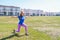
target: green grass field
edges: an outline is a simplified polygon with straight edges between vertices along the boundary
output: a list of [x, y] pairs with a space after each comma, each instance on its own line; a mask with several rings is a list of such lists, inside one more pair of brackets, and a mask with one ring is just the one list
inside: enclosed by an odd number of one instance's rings
[[24, 34], [25, 34], [24, 28], [22, 26], [21, 28], [21, 32], [17, 33], [21, 36], [19, 37], [14, 35], [12, 32], [14, 29], [17, 29], [18, 18], [8, 17], [9, 16], [3, 17], [5, 16], [0, 16], [0, 40], [60, 40], [60, 17], [58, 16], [48, 16], [50, 17], [46, 16], [42, 16], [40, 17], [34, 16], [36, 17], [30, 17], [26, 18], [25, 22], [28, 26], [28, 28], [29, 36], [25, 36]]

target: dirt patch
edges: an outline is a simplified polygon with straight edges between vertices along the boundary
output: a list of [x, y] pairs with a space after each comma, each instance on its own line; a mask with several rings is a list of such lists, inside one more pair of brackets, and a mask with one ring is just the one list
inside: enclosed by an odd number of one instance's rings
[[36, 30], [44, 32], [50, 35], [51, 36], [55, 36], [53, 37], [60, 36], [60, 28], [52, 27], [37, 27], [32, 29], [36, 29]]

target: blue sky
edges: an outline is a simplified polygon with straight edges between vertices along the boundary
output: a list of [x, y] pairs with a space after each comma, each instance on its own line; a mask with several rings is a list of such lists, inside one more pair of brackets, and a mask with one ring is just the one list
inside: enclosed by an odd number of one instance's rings
[[6, 5], [11, 6], [9, 5], [14, 6], [18, 6], [22, 8], [31, 9], [39, 9], [50, 12], [59, 12], [60, 10], [60, 0], [0, 0], [0, 5]]

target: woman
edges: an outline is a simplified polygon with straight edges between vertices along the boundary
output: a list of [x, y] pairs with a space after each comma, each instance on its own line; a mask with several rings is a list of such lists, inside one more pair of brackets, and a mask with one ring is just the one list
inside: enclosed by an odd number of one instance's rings
[[24, 23], [25, 19], [24, 12], [22, 10], [20, 14], [18, 17], [19, 20], [18, 25], [18, 29], [14, 32], [20, 32], [21, 26], [25, 28], [25, 35], [28, 35], [28, 29], [26, 24]]

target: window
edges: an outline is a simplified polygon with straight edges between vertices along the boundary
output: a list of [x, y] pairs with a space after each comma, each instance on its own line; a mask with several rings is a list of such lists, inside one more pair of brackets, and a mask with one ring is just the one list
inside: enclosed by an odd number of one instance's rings
[[13, 11], [13, 8], [11, 8], [10, 11]]
[[15, 11], [18, 11], [16, 7]]
[[0, 7], [0, 11], [3, 12], [3, 7]]
[[33, 16], [35, 16], [35, 13], [33, 13]]
[[3, 16], [4, 15], [3, 12], [0, 12], [0, 16]]
[[6, 12], [4, 12], [4, 16], [6, 16]]
[[29, 13], [26, 13], [26, 16], [29, 16]]
[[3, 10], [4, 11], [7, 9], [4, 7]]
[[15, 8], [15, 11], [20, 11], [20, 9], [19, 8]]
[[15, 12], [15, 16], [18, 16], [19, 14], [19, 12]]
[[3, 16], [3, 14], [0, 14], [0, 16]]
[[15, 8], [11, 8], [13, 9], [14, 12], [15, 10]]
[[8, 16], [13, 16], [13, 12], [8, 12]]
[[39, 14], [36, 15], [39, 16]]

